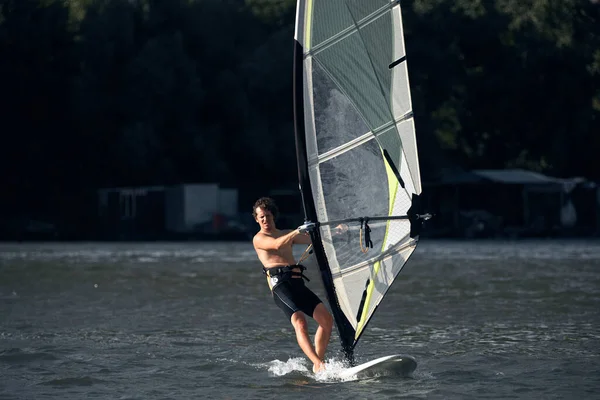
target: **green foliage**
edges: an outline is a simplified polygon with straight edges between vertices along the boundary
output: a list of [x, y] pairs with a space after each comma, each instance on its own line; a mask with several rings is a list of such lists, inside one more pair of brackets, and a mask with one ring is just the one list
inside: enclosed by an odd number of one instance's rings
[[[296, 181], [292, 99], [292, 46], [295, 0], [0, 0], [0, 102], [3, 111], [2, 130], [13, 144], [0, 147], [0, 166], [7, 170], [19, 170], [19, 176], [3, 174], [3, 184], [16, 198], [44, 187], [60, 193], [116, 185], [166, 184], [180, 182], [214, 181], [237, 186], [258, 185], [265, 188]], [[417, 0], [402, 3], [409, 68], [424, 178], [432, 177], [443, 167], [451, 165], [484, 168], [523, 167], [562, 176], [581, 175], [599, 179], [600, 123], [600, 4], [584, 0]]]
[[[598, 138], [598, 112], [593, 105], [597, 97], [598, 77], [596, 73], [599, 26], [599, 6], [583, 0], [553, 1], [522, 1], [512, 0], [478, 1], [416, 0], [404, 11], [411, 83], [416, 94], [415, 108], [420, 135], [435, 134], [437, 142], [451, 162], [467, 167], [478, 168], [522, 167], [551, 173], [559, 176], [582, 175], [599, 178], [588, 166], [594, 164], [600, 145]], [[424, 118], [426, 133], [419, 129]]]
[[263, 21], [268, 23], [283, 24], [286, 22], [287, 18], [295, 9], [296, 0], [244, 0], [246, 5], [256, 17]]

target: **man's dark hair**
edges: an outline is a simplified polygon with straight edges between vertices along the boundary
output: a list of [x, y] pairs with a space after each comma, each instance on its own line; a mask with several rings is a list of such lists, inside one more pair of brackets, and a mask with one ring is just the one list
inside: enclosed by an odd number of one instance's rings
[[275, 220], [277, 219], [279, 212], [274, 200], [272, 198], [266, 197], [262, 197], [256, 201], [254, 205], [252, 214], [256, 219], [256, 209], [259, 207], [271, 212]]

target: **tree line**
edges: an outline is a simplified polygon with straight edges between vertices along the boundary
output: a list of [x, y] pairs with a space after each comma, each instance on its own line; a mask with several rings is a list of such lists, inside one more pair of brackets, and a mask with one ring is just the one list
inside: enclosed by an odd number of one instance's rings
[[[5, 189], [0, 204], [3, 214], [71, 215], [94, 197], [97, 187], [163, 185], [190, 182], [219, 182], [225, 186], [265, 189], [296, 184], [292, 97], [292, 60], [295, 0], [0, 0], [0, 106], [3, 143], [0, 147], [1, 186]], [[435, 179], [444, 168], [492, 168], [521, 167], [563, 177], [580, 176], [600, 180], [600, 4], [591, 0], [415, 0], [402, 2], [408, 62], [423, 178]]]

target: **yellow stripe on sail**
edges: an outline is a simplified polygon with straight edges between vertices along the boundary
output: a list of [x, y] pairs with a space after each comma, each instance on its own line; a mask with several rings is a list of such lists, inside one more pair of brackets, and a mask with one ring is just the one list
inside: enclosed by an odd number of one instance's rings
[[361, 320], [356, 322], [358, 322], [355, 334], [355, 341], [359, 337], [364, 327], [367, 320], [367, 311], [369, 307], [370, 302], [374, 287], [375, 281], [373, 277], [376, 276], [379, 270], [381, 262], [377, 261], [373, 266], [373, 270], [372, 274], [367, 291], [367, 296], [366, 296], [361, 315]]
[[[381, 266], [381, 261], [378, 261], [373, 264], [372, 272], [369, 284], [367, 288], [367, 293], [361, 314], [361, 320], [357, 322], [357, 327], [355, 333], [355, 340], [359, 337], [364, 327], [367, 320], [369, 307], [375, 285], [375, 281]], [[399, 183], [395, 174], [389, 165], [386, 158], [384, 156], [384, 164], [386, 168], [388, 183], [388, 187], [390, 196], [389, 211], [388, 215], [392, 215], [396, 196], [398, 191]], [[390, 223], [392, 221], [388, 220], [387, 223], [384, 237], [381, 251], [383, 252], [386, 246]]]
[[304, 51], [307, 52], [311, 49], [311, 33], [313, 14], [313, 0], [307, 0], [306, 11], [306, 21], [305, 30]]

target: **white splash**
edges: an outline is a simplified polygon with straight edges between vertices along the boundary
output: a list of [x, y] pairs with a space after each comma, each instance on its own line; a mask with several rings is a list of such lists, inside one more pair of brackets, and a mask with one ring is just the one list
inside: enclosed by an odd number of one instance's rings
[[267, 364], [269, 372], [275, 376], [283, 376], [295, 371], [306, 373], [310, 372], [305, 363], [305, 359], [300, 357], [295, 358], [290, 358], [285, 362], [278, 360], [274, 360], [268, 363]]
[[273, 376], [278, 377], [296, 373], [313, 378], [318, 382], [328, 383], [353, 381], [359, 379], [354, 375], [344, 376], [343, 372], [349, 368], [347, 362], [343, 360], [333, 359], [326, 360], [325, 365], [325, 369], [316, 373], [312, 373], [312, 364], [306, 359], [302, 357], [290, 358], [287, 361], [275, 360], [262, 364], [255, 365], [258, 367], [267, 368], [269, 373]]
[[325, 369], [318, 372], [314, 375], [315, 379], [320, 382], [342, 382], [356, 380], [356, 376], [341, 377], [341, 373], [349, 367], [346, 362], [335, 359], [330, 360], [326, 360], [325, 365]]

